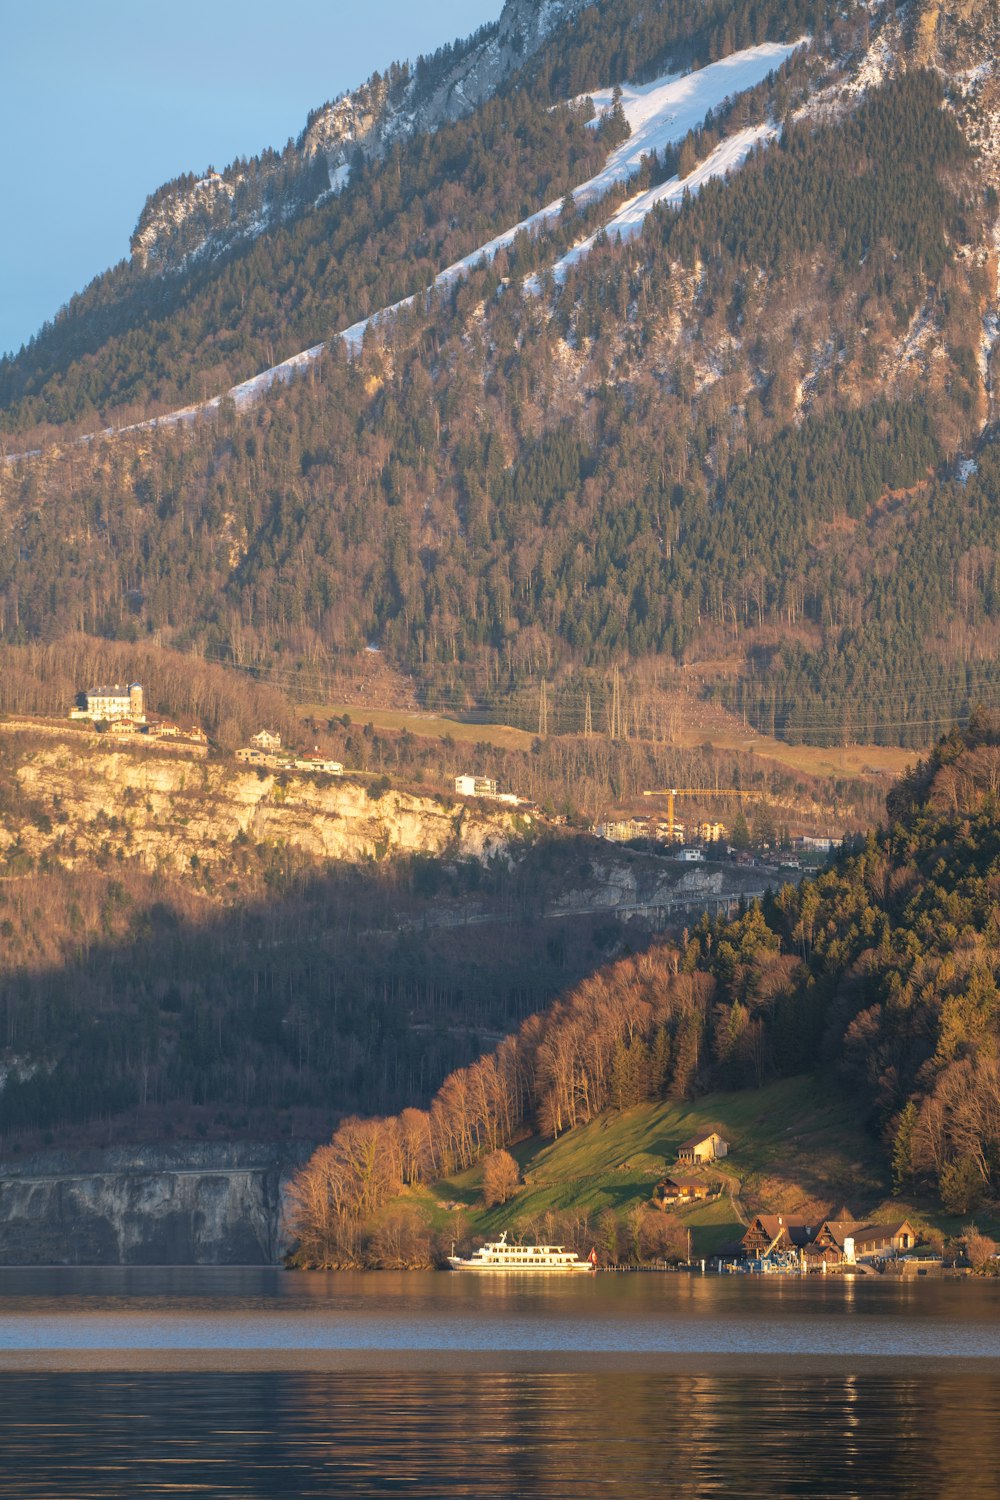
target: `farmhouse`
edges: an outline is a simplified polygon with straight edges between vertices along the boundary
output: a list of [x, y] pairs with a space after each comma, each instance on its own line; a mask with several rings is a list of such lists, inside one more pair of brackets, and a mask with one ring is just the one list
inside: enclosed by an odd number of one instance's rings
[[661, 1179], [655, 1190], [655, 1199], [663, 1205], [685, 1204], [709, 1198], [718, 1190], [718, 1184], [699, 1179], [670, 1174]]
[[283, 763], [277, 756], [255, 747], [243, 747], [236, 750], [235, 757], [238, 763], [249, 764], [274, 768], [279, 766]]
[[906, 1253], [914, 1248], [919, 1238], [910, 1221], [904, 1220], [888, 1224], [869, 1224], [858, 1229], [854, 1236], [855, 1255], [858, 1259], [871, 1258], [889, 1258]]
[[863, 1222], [847, 1219], [843, 1220], [826, 1220], [819, 1228], [812, 1242], [806, 1249], [807, 1259], [813, 1268], [821, 1270], [824, 1262], [828, 1265], [840, 1265], [849, 1259], [848, 1250], [853, 1255], [852, 1243], [858, 1231], [866, 1227]]
[[681, 1143], [677, 1151], [677, 1160], [682, 1163], [692, 1163], [716, 1160], [726, 1157], [729, 1151], [729, 1144], [714, 1130], [703, 1134], [696, 1135]]

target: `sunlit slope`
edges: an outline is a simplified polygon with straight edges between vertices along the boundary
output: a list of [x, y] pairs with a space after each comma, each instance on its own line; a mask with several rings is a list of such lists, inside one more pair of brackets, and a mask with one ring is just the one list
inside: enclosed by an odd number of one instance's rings
[[812, 1077], [795, 1077], [753, 1091], [713, 1092], [693, 1102], [664, 1102], [608, 1113], [550, 1143], [535, 1137], [513, 1148], [525, 1184], [510, 1203], [488, 1210], [482, 1208], [480, 1166], [420, 1193], [442, 1228], [449, 1223], [448, 1203], [464, 1203], [470, 1211], [476, 1231], [488, 1235], [523, 1220], [536, 1220], [549, 1211], [585, 1211], [593, 1218], [608, 1208], [623, 1216], [632, 1206], [649, 1200], [659, 1179], [676, 1165], [676, 1148], [687, 1136], [715, 1127], [731, 1144], [731, 1155], [721, 1162], [698, 1169], [682, 1168], [685, 1176], [697, 1175], [724, 1185], [719, 1198], [680, 1212], [682, 1223], [691, 1228], [694, 1253], [703, 1255], [740, 1236], [745, 1216], [761, 1210], [820, 1214], [834, 1212], [846, 1203], [853, 1213], [868, 1213], [886, 1197], [890, 1186], [879, 1160], [878, 1144], [865, 1130], [850, 1100]]

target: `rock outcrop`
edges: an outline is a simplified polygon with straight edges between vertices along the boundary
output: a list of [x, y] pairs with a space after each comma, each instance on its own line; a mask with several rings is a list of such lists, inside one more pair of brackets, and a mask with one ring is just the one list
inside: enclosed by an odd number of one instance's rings
[[282, 1253], [282, 1201], [284, 1181], [307, 1152], [275, 1146], [207, 1143], [126, 1151], [119, 1149], [75, 1155], [55, 1153], [15, 1163], [0, 1163], [0, 1265], [107, 1264], [270, 1264], [279, 1261]]
[[[151, 274], [177, 269], [193, 258], [222, 251], [308, 209], [317, 193], [338, 192], [347, 184], [353, 160], [379, 158], [398, 142], [464, 118], [485, 101], [542, 46], [558, 27], [576, 17], [587, 0], [507, 0], [499, 20], [431, 62], [429, 76], [397, 69], [375, 74], [366, 83], [315, 111], [297, 141], [280, 154], [273, 152], [249, 166], [246, 161], [196, 179], [191, 175], [161, 188], [149, 198], [130, 241], [133, 261]], [[313, 169], [319, 163], [324, 169], [318, 179]]]
[[319, 858], [358, 862], [402, 852], [482, 858], [504, 851], [525, 826], [525, 819], [510, 809], [391, 788], [382, 791], [369, 781], [243, 767], [228, 761], [200, 760], [142, 750], [105, 749], [92, 743], [76, 745], [68, 739], [23, 749], [16, 772], [28, 817], [0, 818], [0, 856], [15, 843], [35, 858], [48, 852], [68, 867], [108, 851], [142, 859], [152, 869], [182, 871], [198, 865], [226, 864], [235, 840], [290, 845]]

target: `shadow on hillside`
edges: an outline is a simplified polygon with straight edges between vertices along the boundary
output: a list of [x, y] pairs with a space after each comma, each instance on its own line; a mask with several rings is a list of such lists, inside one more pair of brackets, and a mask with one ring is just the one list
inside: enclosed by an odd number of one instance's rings
[[[128, 1139], [156, 1138], [174, 1122], [201, 1135], [226, 1136], [254, 1128], [288, 1133], [282, 1122], [294, 1110], [379, 1113], [426, 1101], [449, 1071], [468, 1062], [606, 960], [598, 914], [547, 924], [537, 917], [553, 884], [572, 874], [554, 850], [529, 851], [516, 868], [454, 865], [424, 858], [317, 871], [286, 850], [233, 847], [233, 880], [264, 891], [250, 901], [210, 907], [185, 884], [108, 858], [102, 870], [53, 871], [0, 885], [0, 970], [12, 976], [0, 990], [0, 1032], [23, 1063], [0, 1094], [0, 1138], [19, 1137], [24, 1148], [53, 1144], [54, 1133], [96, 1121], [110, 1142], [116, 1121], [127, 1122]], [[476, 920], [441, 923], [441, 915], [463, 911]]]

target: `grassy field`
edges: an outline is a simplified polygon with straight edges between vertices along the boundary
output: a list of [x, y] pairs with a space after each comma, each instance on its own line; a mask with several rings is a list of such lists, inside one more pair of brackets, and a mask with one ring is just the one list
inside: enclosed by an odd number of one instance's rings
[[748, 737], [739, 733], [713, 730], [708, 734], [692, 731], [686, 734], [682, 728], [678, 733], [677, 742], [686, 748], [708, 743], [714, 748], [754, 754], [762, 759], [771, 759], [788, 768], [819, 777], [845, 778], [899, 775], [919, 758], [917, 752], [896, 747], [856, 745], [829, 747], [789, 744], [767, 736], [756, 735]]
[[[685, 749], [708, 744], [716, 749], [751, 753], [777, 762], [788, 768], [820, 777], [865, 777], [898, 775], [917, 758], [915, 752], [893, 747], [851, 745], [840, 747], [793, 745], [765, 736], [748, 736], [737, 728], [730, 731], [679, 727], [675, 743]], [[506, 749], [529, 749], [536, 736], [508, 725], [468, 723], [442, 715], [400, 710], [370, 709], [347, 704], [308, 704], [301, 707], [301, 716], [317, 718], [349, 715], [354, 722], [383, 729], [406, 730], [415, 735], [439, 739], [447, 736], [462, 743], [485, 743]]]
[[604, 1116], [551, 1142], [533, 1138], [513, 1147], [525, 1184], [509, 1204], [488, 1210], [481, 1204], [481, 1169], [477, 1167], [419, 1193], [437, 1227], [446, 1228], [460, 1205], [476, 1233], [491, 1235], [521, 1219], [537, 1219], [550, 1210], [586, 1210], [593, 1218], [608, 1206], [620, 1214], [649, 1199], [659, 1178], [674, 1165], [678, 1143], [694, 1133], [716, 1126], [732, 1146], [726, 1161], [697, 1170], [707, 1178], [724, 1183], [724, 1195], [681, 1212], [682, 1222], [691, 1229], [694, 1254], [706, 1254], [741, 1235], [745, 1216], [763, 1210], [826, 1216], [846, 1205], [854, 1214], [870, 1214], [883, 1204], [890, 1189], [874, 1142], [861, 1128], [848, 1101], [827, 1091], [813, 1078], [794, 1078], [754, 1091], [711, 1094], [688, 1104], [658, 1103]]
[[535, 738], [534, 734], [506, 725], [470, 723], [436, 714], [401, 710], [372, 709], [344, 704], [306, 704], [301, 706], [300, 713], [303, 718], [327, 718], [348, 715], [354, 723], [362, 725], [370, 723], [377, 729], [406, 730], [414, 735], [437, 739], [449, 737], [460, 743], [484, 743], [507, 749], [530, 749]]

